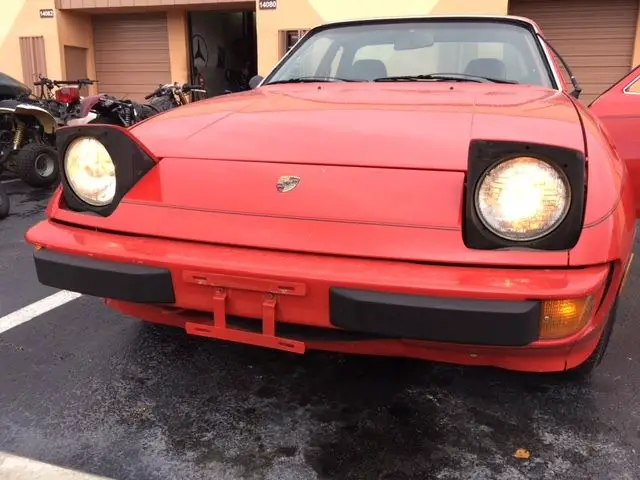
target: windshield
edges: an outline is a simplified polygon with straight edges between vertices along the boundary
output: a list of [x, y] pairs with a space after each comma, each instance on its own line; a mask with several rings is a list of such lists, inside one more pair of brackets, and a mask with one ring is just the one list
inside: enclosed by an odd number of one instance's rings
[[264, 80], [264, 84], [308, 79], [310, 81], [371, 81], [383, 78], [434, 75], [444, 76], [448, 74], [450, 78], [423, 78], [414, 80], [435, 81], [454, 81], [469, 80], [471, 76], [515, 83], [554, 87], [546, 61], [532, 32], [516, 24], [492, 21], [448, 21], [431, 19], [424, 21], [375, 23], [330, 27], [305, 36], [278, 68]]

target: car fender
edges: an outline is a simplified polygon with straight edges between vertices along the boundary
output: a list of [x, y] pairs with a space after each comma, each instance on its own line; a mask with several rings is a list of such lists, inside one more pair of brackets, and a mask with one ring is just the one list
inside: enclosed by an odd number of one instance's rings
[[80, 102], [81, 106], [80, 107], [80, 118], [84, 118], [88, 116], [91, 110], [95, 105], [101, 101], [101, 95], [92, 95], [94, 96], [83, 97]]
[[57, 127], [58, 123], [51, 113], [39, 106], [26, 104], [20, 104], [15, 109], [14, 114], [19, 117], [34, 117], [41, 123], [45, 132], [49, 134], [53, 134]]

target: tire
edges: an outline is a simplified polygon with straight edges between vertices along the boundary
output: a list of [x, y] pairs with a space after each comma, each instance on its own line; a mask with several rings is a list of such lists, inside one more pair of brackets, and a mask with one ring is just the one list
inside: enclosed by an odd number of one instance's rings
[[592, 353], [582, 364], [560, 373], [559, 378], [564, 381], [575, 382], [582, 382], [588, 380], [594, 371], [600, 364], [604, 357], [610, 341], [616, 319], [619, 300], [620, 297], [616, 298], [608, 316], [606, 325], [599, 341], [596, 347]]
[[2, 185], [0, 185], [0, 219], [4, 219], [9, 215], [10, 207], [10, 201], [8, 195]]
[[57, 182], [59, 177], [59, 166], [57, 150], [46, 144], [34, 142], [26, 145], [17, 152], [15, 160], [16, 164], [16, 172], [20, 179], [30, 186], [42, 188], [51, 186]]

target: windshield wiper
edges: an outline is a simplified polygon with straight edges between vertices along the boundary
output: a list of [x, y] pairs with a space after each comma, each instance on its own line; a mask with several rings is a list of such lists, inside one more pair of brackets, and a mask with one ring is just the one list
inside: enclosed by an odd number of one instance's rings
[[460, 73], [438, 73], [434, 74], [414, 75], [381, 77], [373, 80], [374, 82], [397, 81], [420, 81], [424, 80], [435, 81], [465, 81], [481, 83], [494, 83], [517, 84], [518, 82], [493, 78]]
[[288, 79], [273, 81], [266, 83], [265, 85], [279, 84], [298, 83], [304, 83], [327, 82], [356, 82], [360, 80], [347, 79], [336, 77], [308, 76], [303, 77], [299, 77]]

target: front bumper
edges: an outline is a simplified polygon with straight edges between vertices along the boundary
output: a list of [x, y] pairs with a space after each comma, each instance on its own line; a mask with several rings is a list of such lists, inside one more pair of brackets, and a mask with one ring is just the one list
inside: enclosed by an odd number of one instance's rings
[[[506, 301], [448, 298], [401, 294], [343, 288], [329, 288], [329, 325], [347, 330], [392, 338], [500, 346], [523, 346], [538, 340], [540, 301]], [[125, 263], [119, 263], [59, 253], [46, 249], [40, 249], [33, 254], [39, 282], [49, 286], [99, 297], [138, 303], [170, 304], [176, 302], [171, 273], [168, 269]], [[264, 292], [277, 294], [277, 290], [266, 287]]]
[[40, 249], [34, 253], [34, 258], [36, 270], [39, 281], [45, 285], [95, 296], [139, 303], [174, 303], [175, 299], [171, 274], [168, 270], [164, 269], [139, 265], [100, 260], [88, 257], [58, 253], [52, 250]]
[[[322, 256], [248, 249], [120, 235], [68, 226], [47, 220], [40, 223], [27, 232], [26, 239], [36, 246], [35, 263], [39, 280], [46, 285], [123, 302], [148, 305], [143, 310], [132, 308], [142, 317], [151, 317], [164, 308], [213, 313], [226, 324], [226, 318], [272, 319], [273, 326], [286, 324], [327, 329], [339, 329], [367, 334], [369, 338], [420, 341], [443, 348], [473, 352], [474, 358], [491, 348], [503, 357], [527, 348], [566, 357], [577, 342], [587, 340], [591, 343], [601, 329], [604, 312], [598, 311], [583, 330], [567, 339], [538, 341], [541, 300], [584, 297], [601, 291], [610, 271], [609, 265], [575, 269], [525, 269], [462, 267]], [[243, 339], [225, 336], [221, 330], [210, 330], [192, 325], [186, 329], [194, 333], [301, 352], [305, 349], [299, 345], [291, 348], [264, 343], [253, 337]], [[266, 332], [273, 337], [276, 333], [263, 326], [262, 337]]]

